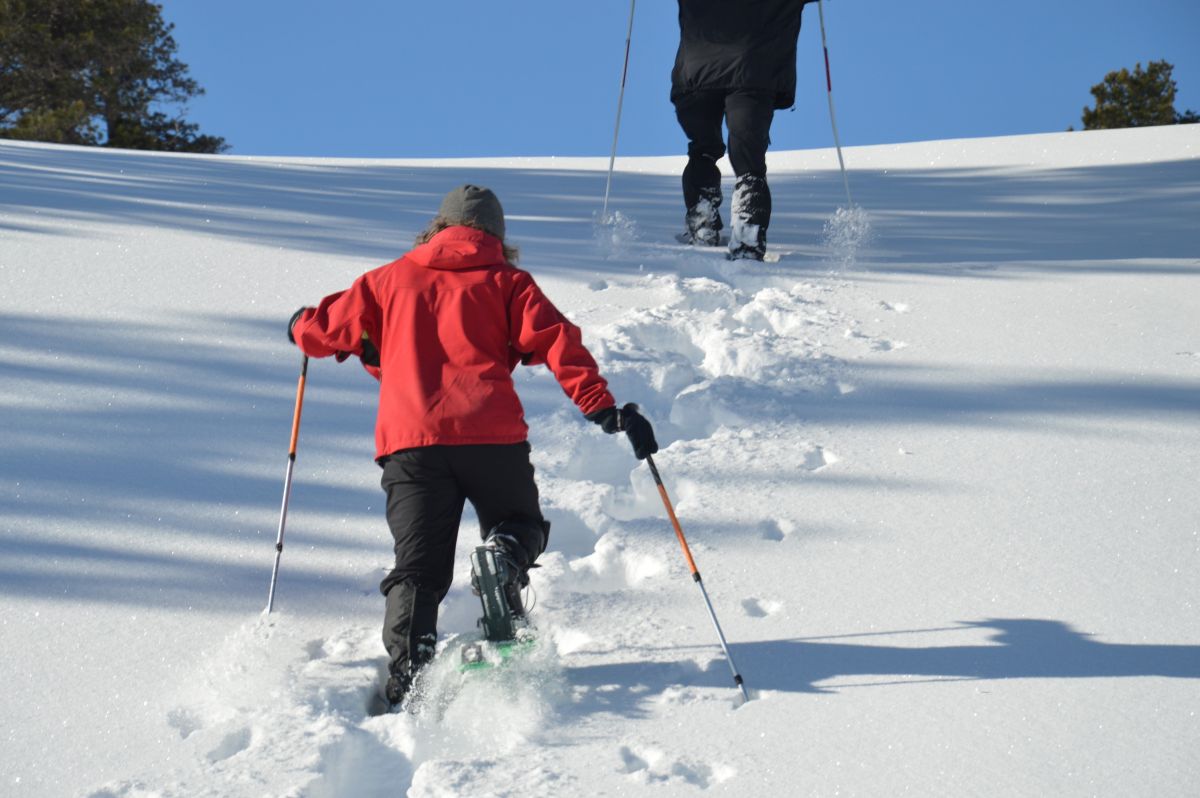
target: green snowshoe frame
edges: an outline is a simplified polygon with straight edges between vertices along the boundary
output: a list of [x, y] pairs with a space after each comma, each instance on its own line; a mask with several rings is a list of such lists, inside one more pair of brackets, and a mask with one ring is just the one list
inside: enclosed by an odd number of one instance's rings
[[[518, 639], [498, 642], [478, 641], [463, 646], [461, 654], [462, 658], [459, 668], [461, 672], [485, 670], [503, 666], [513, 659], [519, 658], [530, 652], [536, 645], [536, 640], [531, 636], [523, 636]], [[488, 652], [494, 652], [491, 657]]]

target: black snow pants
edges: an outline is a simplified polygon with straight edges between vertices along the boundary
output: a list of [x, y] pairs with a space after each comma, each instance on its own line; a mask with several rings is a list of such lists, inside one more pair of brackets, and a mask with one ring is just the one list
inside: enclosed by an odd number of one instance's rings
[[497, 526], [505, 522], [505, 533], [515, 533], [532, 563], [545, 548], [549, 530], [540, 509], [528, 442], [514, 444], [433, 446], [402, 450], [379, 460], [383, 468], [382, 486], [387, 495], [386, 517], [394, 540], [395, 566], [379, 586], [386, 598], [383, 640], [389, 655], [389, 669], [392, 675], [407, 680], [433, 656], [435, 646], [438, 605], [451, 588], [457, 537], [465, 502], [470, 501], [477, 514], [483, 540]]
[[681, 177], [689, 232], [695, 234], [698, 228], [720, 229], [721, 175], [716, 163], [726, 152], [722, 131], [722, 121], [728, 126], [728, 153], [736, 178], [731, 214], [731, 248], [745, 237], [757, 237], [764, 248], [771, 211], [771, 197], [766, 178], [766, 154], [770, 141], [770, 128], [774, 114], [774, 95], [770, 92], [713, 89], [695, 91], [678, 97], [675, 102], [677, 120], [688, 139], [688, 162]]

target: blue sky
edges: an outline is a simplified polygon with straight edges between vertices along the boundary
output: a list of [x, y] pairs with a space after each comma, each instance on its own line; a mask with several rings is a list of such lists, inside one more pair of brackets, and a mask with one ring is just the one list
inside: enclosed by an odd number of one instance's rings
[[[389, 157], [552, 155], [607, 155], [611, 146], [629, 10], [629, 0], [448, 0], [421, 3], [397, 0], [160, 0], [184, 60], [208, 94], [192, 102], [188, 116], [208, 133], [225, 136], [236, 154]], [[1004, 4], [962, 0], [826, 0], [825, 9], [839, 128], [844, 145], [1059, 131], [1080, 126], [1081, 109], [1093, 102], [1088, 89], [1112, 70], [1163, 58], [1176, 65], [1177, 109], [1200, 111], [1200, 8], [1198, 0], [1013, 0]], [[618, 153], [629, 155], [676, 154], [686, 148], [668, 99], [669, 74], [678, 39], [675, 1], [640, 0], [636, 10]], [[773, 150], [831, 146], [817, 6], [806, 6], [798, 53], [798, 98], [795, 110], [779, 112], [772, 130]]]

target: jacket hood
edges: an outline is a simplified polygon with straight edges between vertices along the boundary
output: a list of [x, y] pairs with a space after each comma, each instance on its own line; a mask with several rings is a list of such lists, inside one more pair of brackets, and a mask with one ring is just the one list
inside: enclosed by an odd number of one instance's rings
[[501, 240], [480, 230], [465, 226], [452, 226], [436, 234], [430, 241], [415, 248], [406, 255], [406, 259], [418, 266], [443, 270], [461, 270], [506, 264]]

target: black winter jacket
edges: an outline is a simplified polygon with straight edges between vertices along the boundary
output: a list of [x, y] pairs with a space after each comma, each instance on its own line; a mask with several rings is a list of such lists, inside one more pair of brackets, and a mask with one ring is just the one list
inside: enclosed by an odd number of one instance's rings
[[774, 108], [787, 108], [794, 104], [796, 83], [796, 55], [802, 8], [809, 0], [679, 0], [680, 43], [672, 75], [671, 102], [692, 91], [707, 89], [734, 89], [767, 91], [774, 94]]

